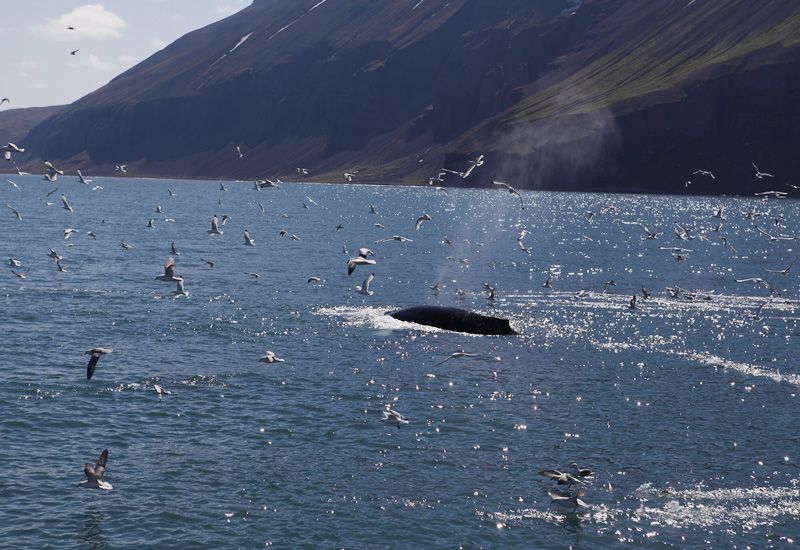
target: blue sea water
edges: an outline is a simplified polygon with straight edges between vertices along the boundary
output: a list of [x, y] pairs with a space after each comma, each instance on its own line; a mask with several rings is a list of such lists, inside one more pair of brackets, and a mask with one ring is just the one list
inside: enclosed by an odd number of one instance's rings
[[[504, 191], [299, 184], [255, 191], [249, 183], [209, 182], [96, 178], [89, 187], [63, 176], [54, 185], [28, 175], [0, 185], [0, 200], [21, 211], [21, 222], [6, 208], [0, 216], [0, 259], [19, 258], [24, 267], [0, 271], [0, 409], [0, 548], [218, 548], [293, 547], [398, 548], [690, 548], [792, 547], [800, 532], [800, 368], [798, 364], [798, 241], [768, 239], [753, 224], [774, 235], [800, 235], [800, 202], [791, 200], [524, 192], [526, 208]], [[521, 336], [481, 337], [418, 327], [387, 318], [384, 311], [417, 304], [453, 305], [509, 318]], [[573, 460], [596, 471], [582, 513], [567, 516], [552, 506], [542, 468], [566, 468]], [[84, 465], [108, 448], [106, 479], [115, 487], [109, 492], [79, 489]], [[174, 285], [155, 280], [172, 252], [190, 296], [173, 298]], [[347, 275], [346, 262], [362, 245], [373, 249], [377, 263]], [[87, 383], [85, 349], [113, 347]], [[379, 421], [386, 405], [409, 417], [410, 424], [399, 429]], [[214, 214], [231, 216], [220, 237], [206, 235]], [[368, 272], [375, 272], [371, 297], [355, 291]], [[737, 281], [760, 276], [777, 292], [755, 316], [770, 294], [764, 285]], [[257, 360], [269, 349], [286, 361], [268, 365]], [[457, 349], [481, 355], [439, 363]], [[689, 227], [692, 240], [677, 240], [674, 223]], [[413, 242], [373, 242], [390, 235], [408, 236]], [[433, 217], [416, 232], [413, 222], [425, 212]], [[51, 247], [62, 256], [63, 273], [48, 255]], [[685, 247], [682, 261], [660, 247]], [[797, 263], [785, 276], [765, 271]], [[662, 234], [651, 240], [635, 220]], [[484, 282], [496, 287], [495, 300], [488, 300]], [[640, 294], [636, 310], [627, 308], [632, 294]], [[257, 246], [242, 244], [246, 227]], [[725, 205], [724, 225], [712, 214]], [[61, 208], [62, 191], [75, 211]], [[641, 286], [652, 290], [652, 298], [641, 299]], [[173, 393], [159, 398], [155, 383]], [[684, 288], [675, 299], [664, 288]], [[64, 228], [79, 230], [65, 241]], [[549, 272], [553, 289], [542, 287]]]

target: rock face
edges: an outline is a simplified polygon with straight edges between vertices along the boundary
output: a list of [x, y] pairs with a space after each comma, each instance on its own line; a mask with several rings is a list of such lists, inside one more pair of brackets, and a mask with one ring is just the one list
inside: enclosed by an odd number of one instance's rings
[[0, 137], [3, 141], [2, 144], [8, 141], [15, 142], [21, 141], [29, 132], [34, 127], [62, 110], [66, 106], [55, 106], [53, 107], [30, 108], [14, 109], [6, 109], [0, 112]]
[[[485, 154], [486, 163], [465, 180], [452, 175], [445, 184], [488, 186], [493, 178], [508, 181], [519, 188], [617, 190], [673, 192], [746, 193], [759, 188], [750, 161], [771, 172], [788, 174], [800, 170], [798, 119], [800, 115], [800, 4], [794, 0], [650, 0], [644, 3], [621, 0], [258, 0], [239, 13], [188, 35], [36, 126], [23, 141], [30, 164], [46, 157], [75, 168], [92, 166], [93, 173], [110, 172], [114, 164], [127, 163], [130, 173], [142, 175], [245, 178], [292, 175], [296, 166], [309, 167], [312, 180], [343, 181], [342, 172], [359, 169], [354, 181], [423, 183], [443, 166], [463, 172], [474, 155]], [[698, 167], [715, 171], [716, 180], [690, 175]], [[238, 144], [245, 157], [234, 154]]]

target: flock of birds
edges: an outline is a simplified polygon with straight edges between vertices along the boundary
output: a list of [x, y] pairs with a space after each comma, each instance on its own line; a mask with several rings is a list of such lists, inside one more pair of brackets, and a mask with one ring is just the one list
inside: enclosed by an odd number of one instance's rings
[[[592, 479], [593, 473], [572, 463], [570, 473], [551, 469], [541, 470], [540, 474], [554, 481], [561, 487], [566, 487], [567, 491], [549, 491], [552, 504], [572, 514], [587, 506], [583, 499], [586, 494], [586, 485]], [[84, 469], [86, 480], [80, 483], [80, 487], [109, 490], [113, 487], [103, 479], [108, 459], [108, 450], [104, 450], [95, 464], [86, 463]], [[165, 263], [163, 273], [154, 277], [157, 281], [175, 285], [174, 298], [189, 297], [184, 278], [177, 274], [174, 257], [179, 253], [173, 241], [171, 247], [172, 255]], [[367, 247], [360, 247], [355, 256], [349, 257], [346, 264], [347, 274], [352, 275], [357, 268], [376, 265], [375, 253]], [[678, 241], [707, 240], [707, 235], [686, 224], [675, 223], [674, 236]], [[450, 173], [465, 179], [484, 163], [484, 155], [469, 161], [469, 167], [462, 172], [445, 168], [428, 182], [441, 181]], [[101, 357], [112, 353], [112, 348], [96, 347], [84, 352], [90, 356], [86, 371], [87, 379], [91, 381]], [[758, 306], [755, 317], [759, 318], [763, 309], [770, 303], [777, 292], [774, 287], [761, 277], [747, 277], [735, 282], [760, 285], [769, 290], [770, 295], [766, 301]], [[382, 422], [399, 428], [411, 422], [406, 416], [388, 406], [382, 412]], [[773, 242], [794, 240], [799, 237], [779, 233], [783, 217], [777, 217], [774, 222], [777, 228], [774, 233], [755, 225], [755, 229]], [[220, 237], [224, 235], [224, 227], [231, 218], [224, 214], [220, 220], [215, 213], [206, 232], [209, 237]], [[667, 287], [668, 294], [674, 298], [711, 300], [710, 294], [699, 296], [680, 288]], [[45, 159], [43, 180], [54, 183], [65, 172]], [[685, 260], [692, 249], [663, 245], [660, 249], [667, 251], [678, 261]], [[515, 188], [505, 182], [493, 181], [495, 186], [517, 197], [521, 208], [525, 208], [524, 198]], [[660, 238], [663, 233], [652, 231], [642, 222], [618, 220], [623, 224], [641, 226], [647, 240]], [[12, 143], [0, 147], [7, 162], [25, 150]], [[356, 287], [358, 292], [371, 296], [374, 292], [369, 288], [376, 274], [369, 272], [361, 285]], [[10, 258], [11, 273], [23, 280], [27, 273], [19, 270], [23, 264], [18, 258]], [[274, 351], [267, 351], [258, 361], [272, 364], [285, 362]], [[459, 350], [433, 366], [438, 366], [452, 359], [476, 357], [480, 355]], [[719, 233], [726, 218], [725, 207], [720, 207], [712, 215], [718, 222], [715, 232]], [[375, 244], [394, 241], [405, 243], [414, 241], [403, 235], [393, 235], [376, 240]], [[770, 190], [758, 193], [764, 200], [787, 197], [787, 192]], [[419, 232], [432, 217], [424, 212], [414, 220], [414, 230]], [[531, 253], [524, 241], [530, 232], [522, 229], [517, 238], [517, 246], [522, 252]], [[256, 180], [253, 188], [280, 187], [281, 180]], [[60, 272], [67, 271], [58, 252], [51, 247], [50, 254]], [[245, 227], [242, 245], [255, 247], [256, 241]], [[786, 276], [794, 265], [777, 269], [766, 269], [772, 274]], [[63, 210], [70, 212], [75, 211], [63, 192], [60, 197]], [[763, 214], [754, 207], [743, 216], [749, 220], [754, 220]], [[484, 288], [490, 300], [494, 299], [496, 288], [485, 282]], [[553, 289], [553, 274], [548, 272], [542, 287]], [[757, 179], [772, 178], [772, 174], [760, 171], [753, 163]], [[11, 205], [6, 205], [19, 222], [23, 220], [23, 214]], [[76, 176], [81, 184], [90, 185], [93, 180], [85, 178], [79, 169]], [[63, 235], [64, 241], [79, 232], [72, 228], [65, 228]], [[636, 309], [640, 297], [632, 295], [627, 308]], [[697, 170], [694, 175], [716, 178], [710, 170]], [[155, 389], [159, 396], [170, 395], [170, 391], [155, 385]], [[641, 300], [650, 298], [652, 291], [642, 287]], [[319, 206], [312, 198], [307, 196], [303, 206]], [[310, 174], [307, 168], [296, 168], [297, 174], [302, 176]], [[616, 285], [615, 280], [605, 282], [603, 292]], [[345, 180], [351, 181], [357, 171], [345, 172]], [[42, 200], [49, 206], [47, 199], [58, 190], [53, 188]], [[616, 210], [613, 205], [599, 210], [603, 214]], [[592, 210], [584, 213], [589, 222], [596, 216]], [[309, 277], [307, 283], [320, 283], [320, 277]], [[586, 297], [589, 292], [582, 290], [576, 294], [576, 298]], [[126, 172], [126, 165], [117, 165], [116, 172]], [[369, 212], [377, 214], [376, 206], [369, 204]], [[147, 221], [147, 227], [154, 227], [154, 218]], [[203, 259], [212, 269], [215, 263], [211, 260]], [[123, 241], [120, 245], [126, 250], [132, 247]], [[86, 235], [96, 240], [96, 235], [90, 230]], [[334, 228], [337, 232], [345, 227], [341, 223]], [[235, 151], [239, 157], [244, 156], [238, 146]], [[227, 191], [225, 184], [220, 182], [220, 191]], [[156, 205], [156, 212], [163, 215], [163, 209]], [[246, 275], [257, 278], [259, 273], [246, 273]], [[97, 184], [91, 189], [99, 191], [103, 188]], [[280, 237], [287, 236], [287, 232], [281, 228]], [[430, 288], [435, 292], [439, 291], [438, 284]], [[291, 235], [290, 239], [301, 240], [297, 235]], [[731, 244], [725, 240], [726, 245], [733, 249]], [[444, 244], [452, 244], [445, 238]], [[170, 197], [176, 195], [169, 190]]]

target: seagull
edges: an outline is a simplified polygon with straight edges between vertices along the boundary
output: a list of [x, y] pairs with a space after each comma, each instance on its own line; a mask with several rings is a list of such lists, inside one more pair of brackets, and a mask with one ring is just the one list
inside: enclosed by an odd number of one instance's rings
[[390, 241], [409, 242], [413, 242], [413, 240], [409, 238], [403, 236], [397, 235], [393, 235], [395, 236], [388, 237], [374, 241], [376, 244]]
[[64, 194], [60, 194], [62, 195], [60, 197], [63, 204], [63, 209], [64, 209], [70, 212], [74, 212], [73, 208], [72, 208]]
[[291, 241], [292, 240], [298, 241], [302, 239], [301, 238], [295, 234], [292, 234], [290, 237]]
[[369, 204], [369, 210], [371, 214], [375, 214], [377, 215], [378, 213], [374, 204]]
[[758, 306], [754, 314], [755, 321], [756, 320], [760, 320], [762, 319], [761, 314], [762, 311], [765, 306], [769, 305], [772, 301], [772, 295], [770, 295], [769, 298]]
[[22, 171], [16, 163], [15, 161], [14, 163], [15, 168], [17, 171], [18, 175], [29, 175], [29, 173], [27, 172]]
[[223, 214], [221, 220], [221, 225], [224, 226], [231, 218], [229, 215], [225, 214]]
[[529, 233], [528, 231], [523, 229], [520, 233], [517, 239], [518, 248], [522, 250], [523, 252], [530, 253], [529, 249], [524, 245], [523, 240]]
[[564, 485], [571, 486], [576, 484], [581, 485], [585, 484], [579, 479], [568, 473], [549, 469], [538, 471], [539, 474], [556, 481], [558, 485]]
[[771, 191], [766, 191], [753, 194], [756, 196], [760, 196], [765, 198], [771, 196], [777, 198], [784, 198], [789, 194], [786, 192], [777, 191], [773, 190], [769, 190]]
[[162, 209], [161, 205], [156, 205], [155, 209], [155, 213], [163, 213], [163, 207]]
[[751, 278], [737, 279], [734, 280], [738, 283], [751, 283], [761, 285], [768, 289], [772, 294], [774, 291], [773, 287], [766, 281], [759, 277], [749, 277]]
[[726, 219], [724, 215], [725, 210], [725, 206], [720, 206], [717, 210], [713, 216], [714, 217], [719, 219], [724, 220]]
[[223, 235], [223, 231], [220, 230], [218, 226], [218, 220], [216, 214], [214, 214], [211, 221], [211, 229], [207, 231], [207, 234], [212, 235]]
[[202, 258], [201, 257], [201, 261], [205, 262], [209, 267], [209, 268], [213, 268], [215, 264], [215, 262], [213, 261]]
[[70, 51], [70, 55], [75, 56], [79, 50], [80, 49], [77, 49]]
[[778, 270], [766, 269], [767, 272], [781, 274], [779, 275], [785, 276], [787, 275], [789, 271], [793, 266], [793, 261], [789, 266], [784, 269], [780, 270]]
[[20, 273], [16, 271], [13, 269], [9, 270], [16, 276], [21, 279], [26, 279], [27, 277], [27, 270], [26, 273]]
[[432, 286], [428, 287], [436, 294], [437, 294], [440, 292], [440, 288], [439, 283], [437, 283]]
[[652, 295], [652, 291], [649, 290], [642, 286], [641, 288], [643, 299], [648, 299]]
[[17, 184], [11, 180], [7, 180], [8, 183], [13, 187], [19, 191], [21, 191], [21, 190]]
[[795, 237], [790, 236], [786, 235], [779, 235], [775, 236], [767, 232], [756, 225], [755, 228], [761, 233], [769, 237], [770, 241], [773, 242], [781, 240], [795, 240]]
[[515, 188], [505, 182], [493, 181], [493, 185], [496, 185], [506, 189], [509, 193], [517, 195], [519, 198], [522, 209], [524, 209], [524, 205], [523, 198]]
[[315, 205], [313, 206], [319, 207], [319, 204], [311, 198], [308, 196], [306, 196], [306, 198], [310, 204]]
[[257, 204], [259, 207], [262, 214], [265, 214], [266, 212], [266, 210], [263, 204], [259, 202]]
[[716, 179], [713, 173], [710, 171], [699, 169], [693, 172], [694, 175], [698, 175], [708, 176], [712, 178], [712, 179]]
[[101, 454], [95, 464], [85, 463], [84, 470], [87, 480], [79, 482], [78, 486], [84, 488], [109, 490], [114, 489], [112, 485], [102, 479], [104, 474], [108, 458], [108, 451], [106, 448]]
[[342, 224], [337, 224], [335, 228], [335, 229], [337, 232], [344, 228], [345, 226]]
[[18, 221], [22, 221], [22, 217], [19, 211], [10, 205], [6, 203], [6, 207], [12, 211], [12, 212], [16, 217]]
[[168, 188], [168, 192], [170, 197], [175, 197], [176, 195], [176, 194], [173, 190]]
[[3, 152], [3, 157], [4, 155], [5, 160], [10, 161], [13, 153], [24, 153], [25, 149], [19, 147], [15, 144], [11, 142], [7, 142], [6, 146], [0, 147]]
[[279, 183], [283, 183], [279, 180], [277, 180], [274, 182], [270, 180], [257, 180], [256, 182], [259, 188], [270, 187], [275, 187], [275, 188], [279, 187]]
[[383, 224], [379, 223], [375, 223], [374, 226], [380, 229], [385, 229], [385, 226]]
[[146, 227], [151, 228], [155, 228], [155, 220], [152, 218], [150, 218], [147, 223], [146, 226]]
[[181, 277], [175, 277], [174, 279], [176, 283], [176, 289], [177, 290], [173, 291], [173, 296], [176, 298], [181, 296], [188, 297], [189, 293], [185, 291], [184, 284], [184, 279]]
[[373, 259], [368, 259], [368, 255], [375, 255], [372, 251], [366, 248], [360, 248], [358, 251], [358, 257], [350, 258], [347, 265], [348, 269], [348, 275], [351, 275], [358, 265], [375, 265], [377, 262]]
[[419, 231], [425, 221], [429, 221], [432, 219], [431, 216], [426, 213], [424, 213], [424, 214], [416, 219], [415, 226], [415, 231]]
[[243, 274], [248, 275], [253, 278], [260, 278], [260, 276], [258, 273], [254, 272], [246, 272]]
[[552, 289], [552, 274], [548, 273], [546, 281], [543, 283], [542, 287], [550, 289]]
[[21, 261], [15, 258], [10, 258], [9, 261], [9, 265], [12, 267], [22, 267], [22, 265], [23, 265]]
[[409, 424], [409, 420], [404, 416], [398, 412], [390, 408], [388, 408], [382, 411], [382, 416], [381, 421], [382, 421], [388, 424], [392, 424], [396, 425], [398, 429], [403, 425]]
[[163, 389], [160, 385], [156, 384], [153, 385], [154, 389], [158, 395], [159, 397], [163, 397], [165, 395], [170, 395], [173, 393], [169, 390]]
[[287, 233], [287, 231], [285, 229], [281, 229], [279, 232], [279, 235], [282, 239]]
[[82, 174], [80, 170], [78, 168], [77, 172], [80, 184], [81, 183], [87, 185], [93, 181], [90, 179], [85, 179]]
[[307, 283], [307, 284], [310, 283], [314, 282], [315, 283], [319, 283], [321, 282], [321, 278], [316, 276], [312, 276], [308, 278]]
[[169, 257], [165, 265], [164, 271], [163, 275], [156, 276], [155, 279], [164, 282], [174, 282], [179, 278], [175, 276], [175, 270], [176, 266], [175, 261], [173, 257]]
[[243, 158], [244, 155], [243, 154], [241, 151], [240, 146], [237, 145], [236, 148], [236, 152], [239, 159]]
[[54, 249], [50, 248], [49, 249], [50, 251], [49, 256], [53, 259], [57, 261], [63, 259]]
[[345, 172], [343, 175], [344, 179], [348, 182], [352, 182], [353, 180], [354, 175], [355, 177], [356, 172]]
[[134, 247], [123, 241], [122, 242], [121, 240], [120, 245], [125, 251], [129, 250]]
[[91, 356], [87, 366], [87, 380], [91, 379], [95, 371], [99, 358], [103, 355], [112, 353], [113, 350], [110, 348], [102, 348], [98, 347], [86, 351], [84, 354], [90, 354]]
[[92, 231], [88, 231], [86, 235], [94, 240], [96, 240], [96, 234]]
[[259, 362], [272, 363], [280, 362], [284, 362], [284, 359], [280, 358], [273, 352], [268, 350], [266, 351], [264, 356], [259, 359]]
[[774, 175], [765, 172], [761, 172], [757, 166], [756, 167], [755, 163], [751, 162], [752, 165], [756, 171], [755, 176], [760, 179], [762, 179], [765, 177], [773, 177], [774, 179]]
[[67, 228], [63, 231], [64, 238], [63, 236], [64, 240], [70, 239], [69, 238], [74, 234], [79, 232], [75, 229]]
[[223, 192], [227, 192], [228, 190], [221, 181], [219, 184], [220, 188], [219, 190]]
[[10, 99], [7, 97], [3, 97], [5, 98], [0, 99], [0, 105], [2, 105], [4, 103], [10, 103]]
[[636, 309], [637, 305], [636, 307], [637, 298], [635, 294], [632, 296], [628, 306], [629, 309]]
[[586, 508], [588, 505], [581, 499], [586, 493], [585, 488], [581, 487], [572, 495], [563, 495], [553, 492], [548, 493], [551, 498], [551, 503], [568, 511], [574, 513], [580, 508]]
[[57, 179], [58, 175], [62, 175], [64, 174], [63, 170], [57, 169], [49, 160], [45, 160], [44, 162], [46, 169], [44, 174], [43, 179], [54, 183]]
[[454, 352], [445, 359], [433, 365], [434, 367], [442, 364], [452, 359], [464, 357], [479, 357], [480, 354], [461, 351]]
[[307, 168], [298, 168], [300, 167], [296, 168], [296, 172], [297, 174], [306, 175], [309, 173]]
[[255, 242], [250, 235], [248, 229], [244, 229], [244, 244], [250, 246], [255, 246]]
[[375, 293], [368, 289], [375, 276], [374, 273], [370, 273], [365, 279], [362, 285], [356, 287], [358, 292], [366, 295], [371, 296]]
[[126, 165], [122, 164], [123, 165], [115, 165], [114, 171], [117, 172], [126, 173]]
[[174, 255], [180, 255], [180, 253], [177, 249], [175, 244], [174, 241], [170, 244], [171, 252]]
[[62, 273], [66, 273], [68, 271], [67, 267], [61, 265], [59, 260], [56, 260], [57, 268], [58, 272]]

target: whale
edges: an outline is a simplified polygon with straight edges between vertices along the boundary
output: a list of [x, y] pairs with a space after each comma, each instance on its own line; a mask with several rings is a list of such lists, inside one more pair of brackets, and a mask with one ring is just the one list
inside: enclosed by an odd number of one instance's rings
[[485, 315], [458, 308], [428, 305], [422, 305], [386, 312], [386, 314], [396, 319], [407, 322], [436, 327], [444, 330], [483, 335], [514, 335], [518, 333], [512, 329], [509, 320]]

